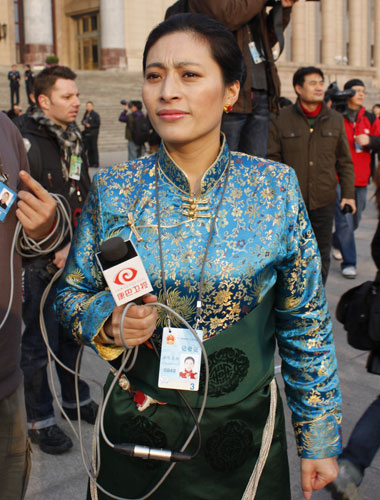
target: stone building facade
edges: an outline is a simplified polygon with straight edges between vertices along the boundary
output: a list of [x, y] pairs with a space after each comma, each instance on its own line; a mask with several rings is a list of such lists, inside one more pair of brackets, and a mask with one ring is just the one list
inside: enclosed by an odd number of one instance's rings
[[[152, 27], [162, 20], [165, 10], [175, 0], [0, 0], [0, 65], [28, 62], [33, 65], [42, 65], [47, 55], [56, 54], [61, 63], [76, 69], [90, 70], [101, 69], [140, 71], [141, 67], [142, 51], [146, 37]], [[380, 25], [380, 0], [327, 0], [313, 1], [299, 0], [293, 9], [292, 19], [285, 36], [285, 49], [278, 62], [284, 95], [292, 95], [291, 77], [296, 68], [302, 65], [318, 65], [325, 71], [327, 81], [337, 80], [340, 85], [353, 76], [362, 78], [373, 93], [380, 89], [380, 30], [374, 27]], [[3, 31], [5, 25], [5, 38]]]

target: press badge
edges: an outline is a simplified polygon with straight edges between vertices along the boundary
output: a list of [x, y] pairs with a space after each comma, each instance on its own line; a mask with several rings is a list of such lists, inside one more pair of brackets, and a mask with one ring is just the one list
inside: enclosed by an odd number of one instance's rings
[[82, 158], [78, 156], [74, 155], [72, 155], [70, 161], [70, 163], [69, 178], [75, 180], [79, 181], [81, 176], [82, 160]]
[[252, 40], [248, 45], [251, 55], [252, 59], [255, 64], [259, 64], [259, 63], [263, 62], [263, 59], [259, 53], [257, 49], [256, 45]]
[[4, 221], [13, 204], [17, 198], [17, 193], [8, 187], [5, 183], [0, 181], [0, 222]]
[[[192, 333], [188, 329], [182, 328], [164, 327], [162, 335], [162, 342], [159, 373], [158, 387], [168, 389], [173, 389], [194, 391], [198, 391], [199, 387], [200, 372], [202, 349]], [[198, 339], [203, 340], [203, 330], [197, 330]]]

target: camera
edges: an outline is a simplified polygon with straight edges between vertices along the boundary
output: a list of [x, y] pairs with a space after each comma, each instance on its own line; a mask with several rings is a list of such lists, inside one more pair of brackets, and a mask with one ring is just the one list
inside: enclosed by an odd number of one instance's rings
[[332, 102], [332, 108], [341, 113], [343, 113], [347, 108], [347, 99], [355, 95], [355, 89], [340, 90], [338, 86], [336, 81], [331, 83], [327, 89], [325, 93], [325, 100], [327, 103], [330, 99]]
[[347, 204], [345, 204], [341, 210], [341, 213], [345, 215], [345, 214], [350, 213], [354, 212], [353, 211], [353, 209], [351, 205]]
[[120, 101], [120, 104], [125, 106], [126, 105], [128, 104], [128, 101], [127, 101], [123, 99], [123, 100]]

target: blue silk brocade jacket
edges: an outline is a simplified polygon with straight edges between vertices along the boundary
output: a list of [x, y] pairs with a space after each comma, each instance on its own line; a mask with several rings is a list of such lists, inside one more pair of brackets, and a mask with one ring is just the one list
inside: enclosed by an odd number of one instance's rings
[[[124, 348], [99, 344], [95, 338], [116, 305], [94, 257], [102, 242], [115, 235], [132, 240], [144, 264], [159, 302], [164, 301], [162, 288], [157, 230], [155, 179], [155, 165], [158, 165], [159, 200], [168, 304], [189, 322], [194, 324], [202, 261], [213, 215], [221, 198], [227, 167], [230, 163], [228, 182], [223, 202], [220, 209], [206, 263], [201, 324], [205, 338], [223, 334], [223, 330], [234, 324], [252, 310], [273, 287], [275, 291], [276, 336], [280, 354], [288, 404], [291, 410], [299, 455], [305, 458], [323, 458], [341, 454], [341, 400], [331, 322], [321, 278], [319, 250], [307, 214], [294, 170], [282, 164], [230, 151], [224, 139], [219, 155], [203, 176], [199, 196], [192, 199], [187, 177], [171, 158], [162, 144], [157, 154], [104, 169], [96, 174], [76, 231], [58, 293], [57, 310], [61, 321], [71, 330], [78, 341], [89, 345], [106, 360], [116, 359]], [[158, 335], [165, 321], [165, 314], [159, 311]], [[144, 239], [137, 242], [136, 232]], [[135, 226], [132, 231], [130, 225], [131, 219]]]

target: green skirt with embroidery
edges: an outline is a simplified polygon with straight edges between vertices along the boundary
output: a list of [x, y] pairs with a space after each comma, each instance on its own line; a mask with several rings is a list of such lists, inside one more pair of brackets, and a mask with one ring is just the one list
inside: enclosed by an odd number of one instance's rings
[[[167, 479], [150, 498], [156, 500], [240, 500], [251, 475], [260, 451], [263, 429], [269, 413], [270, 397], [269, 383], [273, 377], [274, 336], [273, 297], [269, 293], [262, 303], [235, 325], [205, 342], [210, 366], [209, 396], [201, 424], [202, 444], [200, 453], [192, 460], [176, 464]], [[105, 414], [104, 424], [107, 436], [113, 443], [132, 443], [157, 448], [180, 450], [194, 426], [193, 419], [176, 392], [157, 388], [158, 362], [151, 350], [144, 346], [140, 350], [135, 368], [128, 375], [133, 387], [166, 404], [162, 405], [153, 404], [144, 411], [139, 412], [131, 394], [116, 385], [111, 395]], [[153, 488], [169, 467], [170, 463], [127, 457], [116, 452], [101, 439], [101, 466], [98, 481], [103, 488], [117, 496], [132, 499], [142, 498]], [[268, 458], [261, 477], [255, 500], [290, 500], [290, 492], [284, 417], [281, 400], [278, 396], [274, 434]], [[197, 415], [202, 401], [202, 382], [198, 393], [183, 392]], [[191, 454], [198, 446], [198, 437], [196, 433], [187, 450]], [[98, 500], [109, 500], [108, 496], [97, 489]], [[104, 388], [106, 393], [113, 378], [111, 373]], [[92, 498], [89, 491], [87, 498]]]

